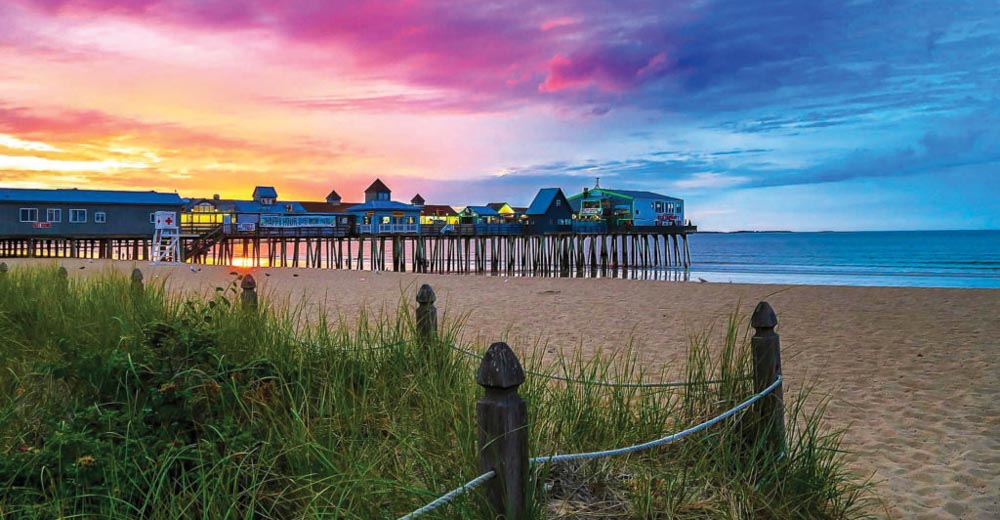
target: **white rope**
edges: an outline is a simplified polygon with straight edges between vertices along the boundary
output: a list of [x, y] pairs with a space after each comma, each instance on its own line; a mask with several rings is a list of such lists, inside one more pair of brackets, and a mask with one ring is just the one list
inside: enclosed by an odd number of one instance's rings
[[533, 464], [540, 463], [547, 463], [574, 460], [581, 460], [625, 454], [673, 442], [712, 426], [730, 417], [751, 405], [775, 389], [781, 384], [783, 378], [780, 374], [777, 379], [766, 389], [733, 408], [716, 417], [705, 422], [682, 431], [665, 437], [644, 443], [623, 448], [585, 453], [554, 455], [534, 458], [529, 461]]
[[493, 478], [496, 474], [494, 470], [490, 471], [481, 475], [420, 508], [398, 519], [399, 520], [407, 520], [416, 518], [454, 500], [455, 498]]
[[[630, 453], [673, 442], [708, 428], [740, 412], [771, 392], [781, 384], [783, 376], [779, 375], [775, 381], [768, 387], [735, 407], [705, 422], [677, 433], [645, 443], [617, 449], [573, 454], [565, 454], [531, 458], [530, 464], [559, 462], [573, 460], [583, 460]], [[452, 501], [457, 497], [491, 479], [497, 474], [492, 470], [481, 475], [420, 508], [398, 519], [406, 520], [415, 518], [433, 510]]]

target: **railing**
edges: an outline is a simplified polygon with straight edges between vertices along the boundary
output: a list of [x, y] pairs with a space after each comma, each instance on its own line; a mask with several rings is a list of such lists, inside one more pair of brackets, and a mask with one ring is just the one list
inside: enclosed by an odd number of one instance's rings
[[395, 234], [418, 233], [420, 232], [420, 225], [415, 223], [413, 224], [358, 224], [356, 227], [358, 234], [371, 234], [388, 233]]

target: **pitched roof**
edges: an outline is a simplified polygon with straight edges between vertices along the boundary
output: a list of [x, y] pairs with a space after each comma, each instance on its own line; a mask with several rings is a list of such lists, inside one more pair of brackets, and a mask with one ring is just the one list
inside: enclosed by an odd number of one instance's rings
[[446, 216], [457, 216], [458, 214], [453, 207], [446, 205], [425, 205], [421, 210], [421, 215]]
[[270, 186], [257, 186], [254, 190], [252, 195], [255, 199], [259, 197], [262, 198], [277, 198], [277, 193], [274, 187]]
[[499, 213], [494, 209], [488, 206], [467, 206], [464, 211], [468, 211], [474, 213], [479, 216], [499, 216]]
[[336, 204], [332, 204], [325, 202], [303, 201], [299, 203], [308, 213], [344, 213], [349, 208], [358, 204], [357, 202], [352, 202]]
[[531, 204], [525, 212], [526, 215], [544, 215], [557, 197], [561, 196], [565, 198], [560, 188], [546, 188], [539, 190]]
[[622, 190], [604, 189], [600, 189], [605, 192], [622, 194], [634, 198], [647, 198], [662, 199], [681, 200], [680, 199], [648, 191], [634, 190]]
[[421, 203], [425, 202], [425, 198], [421, 197], [419, 193], [418, 193], [411, 199], [411, 203]]
[[328, 199], [341, 199], [341, 197], [335, 190], [331, 190], [331, 192], [325, 197]]
[[214, 206], [216, 211], [221, 212], [231, 212], [235, 210], [235, 200], [229, 199], [201, 198], [197, 199], [190, 199], [185, 204], [185, 210], [188, 211], [201, 204], [206, 203]]
[[0, 202], [9, 202], [94, 203], [116, 204], [165, 205], [180, 206], [186, 201], [175, 193], [160, 193], [153, 191], [124, 191], [102, 190], [56, 189], [28, 189], [0, 188]]
[[[641, 198], [664, 199], [683, 201], [681, 199], [660, 194], [648, 191], [638, 190], [622, 190], [603, 188], [595, 188], [590, 190], [589, 189], [589, 194], [607, 194], [618, 195], [630, 198]], [[567, 198], [572, 199], [576, 199], [582, 197], [583, 193], [579, 193]]]
[[367, 202], [348, 207], [345, 211], [354, 212], [382, 210], [399, 211], [406, 211], [419, 212], [420, 209], [412, 205], [394, 201], [376, 200]]
[[485, 205], [495, 210], [499, 211], [506, 205], [510, 206], [505, 202], [492, 202]]
[[365, 191], [365, 193], [374, 192], [392, 192], [381, 180], [377, 178]]
[[298, 202], [291, 202], [283, 201], [268, 205], [264, 205], [254, 201], [234, 201], [234, 208], [236, 212], [243, 213], [266, 213], [273, 214], [296, 213], [306, 213], [305, 208]]

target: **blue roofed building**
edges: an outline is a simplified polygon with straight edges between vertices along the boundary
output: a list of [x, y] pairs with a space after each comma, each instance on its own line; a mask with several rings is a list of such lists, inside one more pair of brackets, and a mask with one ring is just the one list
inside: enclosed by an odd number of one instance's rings
[[153, 215], [158, 211], [180, 212], [185, 201], [175, 193], [162, 193], [154, 191], [129, 191], [62, 189], [24, 189], [0, 188], [0, 237], [34, 237], [73, 238], [93, 237], [150, 238], [154, 233]]
[[460, 212], [460, 224], [496, 224], [501, 222], [501, 214], [494, 208], [487, 206], [467, 206]]
[[391, 200], [391, 191], [380, 179], [376, 179], [365, 191], [365, 202], [345, 209], [349, 213], [355, 215], [357, 232], [363, 234], [386, 233], [420, 233], [420, 216], [421, 208], [412, 204], [408, 204]]
[[573, 212], [567, 199], [560, 188], [544, 188], [539, 191], [524, 214], [527, 223], [531, 232], [537, 234], [572, 231]]
[[602, 221], [611, 226], [665, 226], [684, 225], [684, 200], [647, 191], [609, 189], [603, 188], [597, 183], [593, 189], [584, 188], [582, 193], [570, 196], [568, 199], [580, 221]]
[[[257, 186], [253, 191], [251, 200], [242, 200], [222, 199], [217, 195], [210, 199], [192, 199], [185, 206], [185, 212], [182, 216], [182, 224], [185, 231], [203, 233], [221, 225], [226, 226], [228, 231], [236, 230], [251, 231], [264, 223], [266, 228], [270, 221], [273, 228], [278, 215], [301, 215], [309, 212], [299, 201], [281, 201], [275, 188], [271, 186]], [[238, 224], [234, 229], [233, 224]], [[265, 217], [263, 222], [261, 216]]]

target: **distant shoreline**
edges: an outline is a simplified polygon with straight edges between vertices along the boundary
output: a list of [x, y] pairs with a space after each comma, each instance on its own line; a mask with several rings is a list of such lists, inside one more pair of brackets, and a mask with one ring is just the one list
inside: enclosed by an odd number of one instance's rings
[[960, 232], [1000, 232], [1000, 229], [935, 229], [931, 230], [816, 230], [804, 231], [782, 230], [737, 230], [733, 231], [701, 230], [691, 234], [780, 234], [799, 233], [803, 234], [812, 233], [937, 233]]

